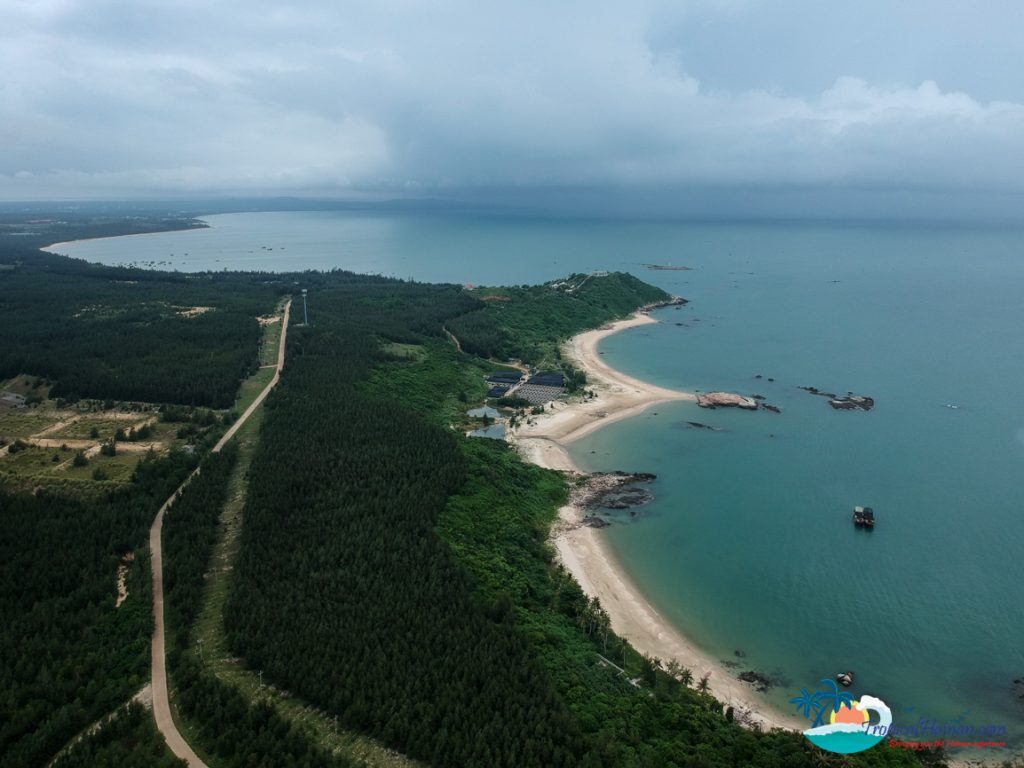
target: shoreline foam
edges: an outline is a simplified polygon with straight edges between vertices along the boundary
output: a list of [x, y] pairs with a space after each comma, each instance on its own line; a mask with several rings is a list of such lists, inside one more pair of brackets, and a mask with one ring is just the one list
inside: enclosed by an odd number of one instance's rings
[[[613, 630], [631, 643], [636, 650], [667, 662], [673, 658], [693, 672], [695, 682], [708, 674], [710, 692], [724, 705], [734, 707], [737, 720], [769, 728], [778, 727], [802, 730], [801, 720], [772, 709], [711, 655], [699, 649], [656, 612], [633, 583], [604, 542], [598, 530], [580, 524], [586, 511], [571, 503], [558, 510], [560, 519], [551, 536], [560, 560], [588, 596], [597, 597], [610, 618]], [[637, 414], [653, 405], [671, 401], [696, 401], [695, 394], [654, 386], [611, 368], [600, 357], [596, 347], [603, 338], [628, 328], [659, 322], [646, 314], [641, 313], [603, 328], [579, 334], [566, 343], [562, 352], [587, 374], [587, 389], [595, 392], [597, 397], [546, 411], [518, 427], [509, 438], [527, 461], [552, 469], [579, 472], [564, 446], [603, 426]]]

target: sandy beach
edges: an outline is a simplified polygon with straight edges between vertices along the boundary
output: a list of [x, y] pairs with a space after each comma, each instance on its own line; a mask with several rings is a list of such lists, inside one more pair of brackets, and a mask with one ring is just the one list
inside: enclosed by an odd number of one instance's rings
[[[579, 525], [585, 511], [571, 503], [560, 510], [561, 523], [554, 527], [553, 538], [561, 562], [573, 575], [587, 595], [598, 598], [611, 619], [614, 632], [628, 639], [637, 650], [667, 662], [673, 658], [693, 672], [695, 683], [707, 674], [711, 691], [722, 703], [735, 708], [737, 718], [766, 728], [779, 727], [800, 729], [804, 727], [796, 717], [769, 709], [746, 683], [738, 680], [719, 660], [698, 649], [658, 614], [630, 580], [608, 549], [598, 529]], [[562, 352], [587, 374], [587, 389], [596, 392], [596, 398], [560, 404], [517, 428], [509, 438], [528, 461], [553, 469], [572, 472], [578, 471], [564, 446], [605, 425], [638, 414], [650, 406], [671, 401], [696, 401], [696, 397], [690, 393], [657, 387], [614, 370], [603, 361], [596, 348], [602, 339], [621, 330], [658, 321], [646, 314], [638, 314], [626, 320], [572, 337]]]

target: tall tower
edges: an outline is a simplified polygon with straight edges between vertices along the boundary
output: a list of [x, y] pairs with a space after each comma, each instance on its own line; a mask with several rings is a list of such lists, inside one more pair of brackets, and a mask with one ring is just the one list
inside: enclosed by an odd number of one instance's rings
[[304, 321], [303, 325], [307, 327], [309, 326], [308, 320], [307, 297], [307, 289], [302, 289], [302, 290]]

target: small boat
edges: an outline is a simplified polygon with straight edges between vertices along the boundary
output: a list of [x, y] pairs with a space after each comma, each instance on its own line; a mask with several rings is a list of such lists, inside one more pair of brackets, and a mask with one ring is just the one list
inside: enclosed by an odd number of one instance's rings
[[850, 687], [854, 681], [854, 673], [851, 671], [847, 671], [836, 674], [836, 681], [845, 687]]
[[873, 509], [870, 507], [855, 506], [853, 513], [853, 521], [856, 527], [874, 528], [875, 522]]

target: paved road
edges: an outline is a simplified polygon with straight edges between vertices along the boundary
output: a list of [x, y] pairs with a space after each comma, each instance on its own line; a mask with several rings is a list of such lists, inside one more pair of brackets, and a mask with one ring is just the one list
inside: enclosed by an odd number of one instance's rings
[[[172, 718], [168, 693], [165, 652], [164, 604], [162, 574], [162, 554], [161, 535], [164, 516], [183, 489], [201, 469], [197, 468], [160, 508], [150, 530], [149, 542], [151, 555], [153, 603], [155, 625], [151, 648], [151, 669], [153, 708], [156, 725], [163, 735], [170, 750], [179, 758], [185, 760], [190, 768], [207, 768], [205, 763], [197, 756], [178, 730]], [[272, 379], [245, 411], [211, 450], [218, 453], [260, 405], [279, 380], [284, 363], [285, 348], [291, 304], [290, 298], [284, 309], [276, 370]]]

